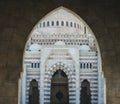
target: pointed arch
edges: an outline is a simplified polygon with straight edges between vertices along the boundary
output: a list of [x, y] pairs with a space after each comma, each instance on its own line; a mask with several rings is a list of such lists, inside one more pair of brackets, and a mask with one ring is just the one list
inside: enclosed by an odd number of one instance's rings
[[61, 103], [69, 104], [68, 94], [69, 96], [68, 91], [68, 79], [66, 73], [62, 70], [61, 69], [57, 70], [52, 76], [51, 83], [51, 89], [50, 102], [51, 104], [55, 104], [59, 103], [63, 104]]
[[30, 83], [29, 96], [29, 104], [39, 104], [39, 96], [38, 83], [34, 78]]
[[[61, 62], [57, 62], [59, 63], [56, 63], [49, 67], [48, 70], [47, 69], [45, 73], [47, 72], [50, 74], [45, 74], [44, 78], [44, 79], [47, 78], [47, 80], [44, 84], [44, 85], [48, 84], [46, 85], [51, 86], [51, 87], [47, 87], [47, 86], [43, 89], [45, 89], [44, 92], [45, 93], [47, 93], [49, 90], [51, 92], [52, 82], [51, 78], [52, 80], [55, 73], [56, 74], [57, 71], [58, 73], [58, 70], [61, 70], [65, 75], [66, 76], [65, 81], [67, 80], [67, 81], [64, 87], [66, 90], [64, 91], [66, 91], [65, 95], [66, 97], [65, 98], [67, 102], [66, 103], [66, 104], [70, 104], [71, 100], [70, 99], [71, 96], [75, 94], [69, 93], [70, 92], [75, 92], [75, 89], [73, 89], [75, 86], [75, 80], [73, 79], [74, 77], [75, 72], [65, 64]], [[51, 96], [47, 95], [49, 96], [45, 95], [47, 96], [44, 96], [50, 99], [49, 103], [51, 100]], [[68, 87], [71, 86], [71, 88]], [[52, 94], [56, 94], [54, 93], [52, 93]], [[59, 81], [58, 84], [59, 86]], [[68, 93], [67, 91], [68, 89]]]
[[80, 100], [81, 104], [91, 104], [91, 98], [90, 85], [89, 81], [85, 79], [85, 80], [82, 81], [81, 86], [81, 93]]
[[[76, 103], [80, 103], [80, 93], [81, 95], [80, 89], [81, 83], [79, 82], [85, 78], [88, 80], [91, 79], [91, 94], [92, 98], [96, 97], [92, 92], [97, 90], [98, 91], [97, 96], [98, 100], [91, 99], [91, 103], [95, 102], [94, 101], [98, 103], [98, 104], [103, 103], [105, 104], [105, 80], [104, 75], [102, 71], [102, 63], [100, 49], [94, 34], [90, 28], [82, 18], [72, 11], [64, 7], [60, 7], [52, 11], [42, 18], [35, 26], [31, 32], [28, 38], [28, 40], [25, 47], [23, 59], [23, 72], [21, 75], [20, 87], [21, 93], [21, 103], [19, 104], [26, 104], [24, 103], [28, 101], [28, 96], [27, 92], [29, 88], [27, 83], [29, 83], [31, 78], [35, 78], [38, 82], [38, 86], [40, 90], [40, 103], [50, 103], [50, 86], [52, 76], [58, 69], [58, 67], [63, 67], [62, 71], [65, 72], [68, 77], [69, 91], [70, 92], [74, 92], [74, 94], [70, 93], [69, 94], [69, 104]], [[39, 68], [37, 67], [30, 67], [33, 66], [33, 62], [38, 62], [39, 64]], [[58, 45], [54, 44], [59, 41], [61, 41], [65, 43], [65, 45]], [[37, 45], [37, 50], [35, 47], [31, 50], [29, 49], [32, 43], [34, 47], [36, 43]], [[65, 62], [64, 66], [58, 62], [63, 62], [63, 64], [65, 60]], [[86, 63], [91, 63], [89, 69], [89, 64]], [[58, 49], [59, 48], [61, 48], [57, 51], [54, 51]], [[65, 65], [69, 66], [70, 67], [65, 67]], [[57, 63], [58, 64], [53, 64], [53, 63]], [[93, 86], [97, 86], [96, 88]], [[78, 89], [79, 91], [75, 90]], [[56, 23], [57, 20], [57, 25]], [[86, 57], [89, 56], [91, 57]], [[94, 60], [91, 59], [93, 58]], [[95, 62], [93, 61], [96, 60]], [[79, 97], [74, 97], [77, 96]]]

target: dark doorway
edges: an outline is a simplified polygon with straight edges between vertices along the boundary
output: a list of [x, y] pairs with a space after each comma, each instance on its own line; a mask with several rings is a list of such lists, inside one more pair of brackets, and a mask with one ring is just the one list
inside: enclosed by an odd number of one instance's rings
[[39, 104], [39, 96], [38, 83], [34, 78], [30, 83], [29, 97], [29, 104]]
[[51, 103], [49, 104], [69, 104], [69, 101], [68, 98], [69, 100], [68, 95], [68, 79], [66, 74], [61, 70], [57, 70], [53, 75], [51, 81]]
[[81, 85], [81, 92], [80, 101], [81, 103], [79, 104], [91, 104], [91, 100], [90, 87], [90, 83], [86, 80], [84, 80]]

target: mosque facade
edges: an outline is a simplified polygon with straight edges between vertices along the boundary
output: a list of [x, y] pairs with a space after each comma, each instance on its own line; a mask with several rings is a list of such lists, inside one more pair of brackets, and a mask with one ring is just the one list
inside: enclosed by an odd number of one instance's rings
[[23, 71], [21, 74], [21, 78], [19, 82], [19, 104], [106, 104], [105, 89], [105, 81], [104, 76], [102, 70], [102, 63], [99, 46], [93, 32], [85, 22], [76, 14], [70, 10], [63, 7], [59, 7], [48, 14], [39, 21], [33, 29], [30, 35], [26, 44], [23, 60]]

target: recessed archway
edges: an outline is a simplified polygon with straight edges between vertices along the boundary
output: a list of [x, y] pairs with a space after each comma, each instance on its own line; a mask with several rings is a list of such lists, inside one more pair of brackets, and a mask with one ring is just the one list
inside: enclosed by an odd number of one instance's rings
[[98, 44], [93, 32], [92, 31], [88, 25], [76, 14], [70, 10], [67, 9], [63, 7], [59, 7], [51, 12], [39, 21], [32, 31], [26, 44], [23, 63], [24, 68], [23, 72], [21, 76], [20, 85], [20, 104], [24, 104], [26, 103], [28, 104], [28, 98], [29, 94], [28, 92], [30, 88], [29, 87], [30, 80], [34, 79], [38, 82], [39, 96], [39, 103], [42, 104], [49, 104], [50, 102], [51, 90], [52, 83], [51, 79], [56, 71], [60, 69], [66, 73], [68, 80], [68, 85], [69, 89], [68, 93], [69, 99], [69, 104], [75, 103], [76, 104], [80, 104], [81, 102], [80, 97], [81, 99], [81, 89], [82, 81], [86, 79], [87, 80], [88, 80], [91, 86], [90, 85], [91, 97], [91, 104], [97, 103], [98, 104], [105, 104], [105, 79], [102, 70], [102, 63], [100, 51]]
[[91, 94], [90, 87], [90, 83], [85, 79], [81, 84], [81, 94], [80, 98], [81, 104], [91, 104]]
[[30, 83], [29, 96], [29, 104], [39, 104], [39, 96], [38, 83], [34, 78]]
[[63, 72], [64, 71], [60, 69], [58, 70], [52, 75], [51, 84], [51, 94], [50, 98], [51, 98], [50, 100], [50, 104], [69, 104], [69, 100], [68, 96], [69, 98], [68, 90], [69, 92], [68, 87], [68, 80], [67, 75]]

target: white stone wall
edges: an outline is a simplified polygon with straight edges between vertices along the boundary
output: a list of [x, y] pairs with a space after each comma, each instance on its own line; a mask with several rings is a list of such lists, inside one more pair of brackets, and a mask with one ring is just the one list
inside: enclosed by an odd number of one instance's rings
[[65, 72], [68, 77], [69, 95], [69, 104], [80, 104], [80, 97], [81, 85], [82, 81], [86, 79], [90, 82], [91, 98], [91, 104], [104, 104], [104, 98], [100, 98], [98, 97], [104, 94], [98, 92], [103, 91], [104, 93], [104, 87], [100, 87], [105, 84], [104, 83], [100, 83], [104, 80], [102, 76], [101, 67], [101, 63], [98, 62], [102, 61], [98, 58], [100, 56], [99, 49], [97, 45], [96, 39], [91, 31], [82, 19], [73, 13], [72, 13], [68, 10], [63, 8], [59, 8], [59, 9], [52, 12], [43, 18], [37, 25], [28, 40], [26, 47], [24, 59], [24, 70], [23, 75], [21, 79], [22, 81], [25, 85], [21, 85], [22, 95], [26, 98], [21, 98], [22, 102], [21, 104], [28, 104], [29, 87], [30, 81], [35, 78], [37, 82], [38, 80], [39, 94], [39, 99], [40, 104], [50, 104], [50, 98], [51, 78], [55, 71], [59, 69], [60, 68]]

